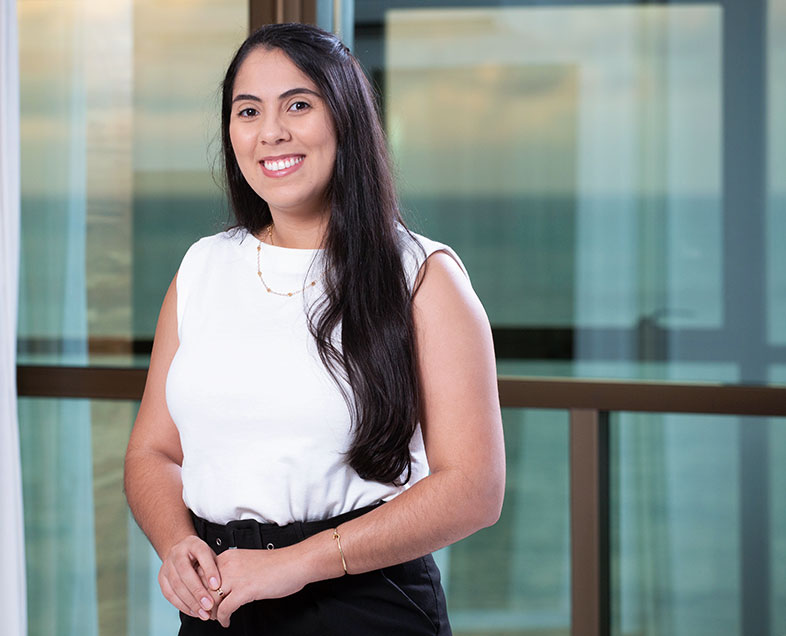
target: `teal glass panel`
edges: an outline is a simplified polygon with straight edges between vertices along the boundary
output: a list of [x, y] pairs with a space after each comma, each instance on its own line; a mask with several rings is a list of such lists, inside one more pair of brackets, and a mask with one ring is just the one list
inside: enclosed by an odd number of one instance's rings
[[[769, 526], [771, 541], [770, 566], [771, 570], [770, 574], [772, 583], [769, 598], [769, 605], [771, 609], [770, 626], [770, 634], [776, 635], [786, 633], [786, 498], [782, 497], [786, 489], [786, 427], [781, 420], [770, 422], [766, 463], [769, 470], [767, 495], [771, 517]], [[770, 372], [772, 382], [776, 384], [786, 384], [786, 364], [772, 365]]]
[[[41, 3], [20, 1], [18, 6], [20, 61], [21, 187], [22, 198], [19, 326], [20, 362], [24, 362], [26, 353], [31, 350], [47, 354], [41, 361], [60, 361], [64, 364], [85, 364], [87, 356], [87, 300], [86, 253], [88, 202], [94, 192], [88, 179], [88, 147], [92, 146], [86, 119], [92, 114], [86, 95], [95, 85], [97, 70], [86, 53], [82, 7], [77, 2]], [[117, 75], [108, 80], [110, 88], [119, 91], [124, 77], [121, 65], [115, 65]], [[118, 34], [109, 20], [104, 25], [110, 38]], [[111, 98], [105, 94], [98, 107], [105, 107]], [[103, 54], [108, 42], [100, 42], [95, 44]]]
[[602, 7], [542, 6], [492, 7], [475, 9], [391, 10], [385, 14], [385, 94], [388, 131], [401, 176], [401, 198], [426, 230], [460, 247], [495, 326], [630, 327], [651, 316], [674, 326], [717, 327], [721, 321], [721, 12], [719, 6], [641, 6], [631, 3]]
[[767, 69], [768, 167], [767, 289], [769, 303], [768, 320], [768, 337], [772, 345], [786, 346], [786, 251], [783, 247], [783, 239], [786, 235], [786, 78], [786, 10], [786, 0], [769, 0], [768, 5], [767, 55], [768, 65]]
[[457, 248], [498, 334], [497, 354], [506, 360], [519, 359], [524, 368], [556, 368], [561, 375], [685, 381], [716, 381], [730, 376], [743, 383], [768, 383], [767, 361], [782, 358], [786, 303], [783, 187], [783, 100], [786, 74], [780, 72], [786, 39], [783, 27], [783, 0], [654, 3], [623, 0], [591, 4], [576, 2], [375, 2], [359, 0], [355, 3], [354, 50], [379, 90], [405, 214], [413, 228]]
[[503, 409], [507, 467], [505, 500], [501, 517], [497, 524], [435, 554], [442, 573], [453, 632], [458, 636], [567, 636], [570, 632], [570, 547], [568, 449], [568, 417], [566, 412], [529, 409]]
[[221, 187], [220, 84], [231, 57], [248, 32], [248, 1], [202, 0], [188, 2], [137, 0], [133, 6], [134, 83], [133, 180], [132, 223], [130, 230], [132, 242], [132, 332], [137, 340], [148, 343], [152, 338], [161, 302], [187, 248], [199, 238], [226, 229], [231, 223]]
[[160, 561], [131, 517], [123, 493], [123, 456], [138, 404], [128, 402], [21, 398], [19, 402], [20, 438], [23, 478], [28, 594], [29, 636], [87, 636], [99, 634], [117, 636], [155, 636], [176, 633], [179, 623], [177, 612], [160, 593], [157, 577]]
[[218, 86], [229, 57], [248, 30], [247, 2], [210, 0], [152, 2], [143, 0], [44, 0], [18, 0], [20, 52], [22, 223], [19, 324], [19, 363], [72, 364], [146, 365], [158, 309], [184, 252], [195, 239], [224, 227], [227, 217], [212, 170], [218, 156]]
[[784, 419], [618, 413], [612, 417], [612, 479], [611, 498], [613, 635], [738, 636], [755, 633], [778, 634], [784, 630], [782, 606], [785, 574], [777, 559], [783, 552], [784, 509], [777, 494], [783, 481], [781, 454]]

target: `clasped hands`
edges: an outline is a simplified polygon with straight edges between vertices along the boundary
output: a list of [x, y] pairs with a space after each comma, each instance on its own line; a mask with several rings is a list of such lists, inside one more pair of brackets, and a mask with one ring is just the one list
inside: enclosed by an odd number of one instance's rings
[[174, 545], [164, 559], [159, 574], [158, 579], [162, 592], [170, 603], [187, 615], [204, 620], [218, 620], [223, 627], [228, 627], [232, 613], [240, 606], [255, 600], [288, 596], [302, 589], [307, 582], [303, 575], [304, 569], [297, 566], [297, 558], [292, 548], [282, 548], [274, 550], [257, 550], [237, 549], [227, 550], [217, 556], [207, 544], [195, 535], [190, 535]]

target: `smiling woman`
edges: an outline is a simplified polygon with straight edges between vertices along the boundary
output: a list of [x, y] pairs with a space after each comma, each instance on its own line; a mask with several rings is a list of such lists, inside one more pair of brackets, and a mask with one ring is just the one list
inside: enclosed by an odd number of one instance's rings
[[[239, 69], [234, 84], [229, 133], [236, 160], [245, 179], [257, 195], [267, 202], [275, 219], [280, 245], [290, 247], [314, 247], [321, 234], [327, 212], [326, 190], [333, 171], [336, 151], [335, 131], [328, 108], [313, 82], [279, 49], [257, 48], [249, 53]], [[308, 245], [289, 244], [301, 238], [306, 227]]]
[[145, 392], [126, 455], [126, 493], [133, 513], [163, 561], [158, 581], [166, 598], [181, 611], [181, 635], [230, 633], [301, 634], [451, 634], [444, 596], [432, 552], [497, 521], [502, 503], [505, 468], [493, 349], [488, 321], [458, 256], [447, 246], [409, 232], [399, 214], [385, 144], [371, 89], [359, 64], [336, 37], [305, 24], [263, 26], [241, 46], [227, 71], [222, 92], [222, 140], [227, 187], [237, 226], [197, 242], [187, 252], [162, 306]]

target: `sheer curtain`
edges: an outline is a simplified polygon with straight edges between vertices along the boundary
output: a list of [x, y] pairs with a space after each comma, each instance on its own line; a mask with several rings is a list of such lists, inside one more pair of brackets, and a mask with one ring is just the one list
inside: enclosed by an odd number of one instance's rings
[[[45, 363], [83, 366], [88, 363], [86, 252], [87, 203], [87, 66], [90, 62], [85, 30], [88, 1], [37, 3], [21, 0], [17, 3], [19, 36], [22, 139], [21, 156], [22, 229], [19, 281], [19, 340], [50, 343]], [[91, 403], [87, 400], [22, 399], [18, 405], [27, 542], [28, 626], [30, 635], [98, 636], [98, 602], [93, 474]]]
[[26, 595], [22, 501], [15, 373], [20, 208], [19, 157], [19, 85], [17, 39], [16, 0], [3, 0], [0, 4], [0, 485], [0, 570], [4, 578], [3, 592], [0, 596], [0, 614], [3, 618], [4, 632], [10, 636], [23, 636], [27, 633], [26, 616]]

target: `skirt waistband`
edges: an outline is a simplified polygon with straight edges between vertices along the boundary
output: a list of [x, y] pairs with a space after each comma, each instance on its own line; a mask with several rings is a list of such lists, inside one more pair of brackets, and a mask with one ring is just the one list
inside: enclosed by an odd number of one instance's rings
[[218, 554], [228, 549], [274, 549], [293, 545], [322, 531], [334, 528], [342, 523], [358, 517], [382, 505], [384, 500], [375, 504], [351, 511], [329, 519], [306, 522], [296, 522], [283, 526], [272, 524], [264, 524], [254, 520], [236, 520], [224, 525], [210, 522], [191, 513], [192, 518], [197, 535], [202, 539]]

